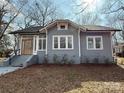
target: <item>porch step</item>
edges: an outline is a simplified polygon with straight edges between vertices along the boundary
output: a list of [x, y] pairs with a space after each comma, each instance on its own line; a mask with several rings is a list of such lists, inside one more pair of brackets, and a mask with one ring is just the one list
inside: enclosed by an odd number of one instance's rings
[[11, 61], [11, 66], [18, 67], [22, 67], [24, 63], [25, 64], [27, 61], [32, 55], [22, 55], [14, 57]]

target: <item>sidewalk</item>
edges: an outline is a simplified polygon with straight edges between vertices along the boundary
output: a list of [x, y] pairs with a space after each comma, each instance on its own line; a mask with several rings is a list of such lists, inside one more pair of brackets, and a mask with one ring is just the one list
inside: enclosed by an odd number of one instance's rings
[[22, 67], [0, 67], [0, 76], [6, 74], [17, 70], [21, 68]]

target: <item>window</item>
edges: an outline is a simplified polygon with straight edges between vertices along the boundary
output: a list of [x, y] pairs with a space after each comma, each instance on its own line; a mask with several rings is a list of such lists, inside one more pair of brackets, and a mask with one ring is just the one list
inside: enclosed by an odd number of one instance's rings
[[57, 35], [53, 36], [53, 49], [61, 49], [59, 50], [63, 49], [61, 50], [66, 49], [73, 49], [73, 36], [71, 35], [64, 35], [58, 36], [60, 35]]
[[58, 30], [67, 30], [68, 28], [68, 24], [66, 23], [59, 23], [57, 24]]
[[103, 45], [102, 36], [87, 36], [87, 49], [90, 50], [102, 50], [103, 49]]
[[65, 25], [60, 25], [60, 29], [65, 29]]
[[60, 48], [66, 48], [66, 37], [60, 37]]
[[70, 37], [68, 37], [68, 48], [72, 48], [72, 38]]
[[54, 37], [54, 48], [58, 48], [58, 38], [56, 37]]
[[94, 45], [93, 38], [88, 38], [88, 49], [90, 49], [94, 48]]
[[39, 50], [44, 51], [46, 48], [46, 38], [39, 38]]
[[37, 41], [37, 36], [34, 36], [34, 51], [36, 51], [37, 47], [36, 49]]

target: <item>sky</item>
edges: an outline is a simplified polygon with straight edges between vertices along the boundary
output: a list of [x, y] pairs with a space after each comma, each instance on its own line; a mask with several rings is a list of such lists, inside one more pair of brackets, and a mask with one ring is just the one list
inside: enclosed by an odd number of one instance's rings
[[[102, 7], [105, 0], [51, 0], [55, 5], [55, 7], [56, 5], [59, 12], [59, 15], [64, 16], [61, 18], [68, 19], [69, 19], [75, 22], [79, 23], [83, 22], [81, 20], [77, 21], [78, 18], [82, 18], [82, 19], [84, 18], [80, 16], [82, 16], [82, 13], [78, 13], [81, 12], [78, 10], [85, 8], [82, 6], [86, 6], [88, 3], [88, 7], [87, 8], [83, 14], [88, 12], [92, 12], [90, 13], [94, 14], [96, 13], [99, 17], [100, 22], [96, 24], [103, 25], [108, 25], [107, 18], [106, 20], [105, 14], [101, 14], [100, 12], [101, 12], [100, 10]], [[30, 0], [28, 1], [32, 2], [35, 0]], [[2, 2], [6, 1], [4, 0], [0, 0]], [[20, 19], [22, 17], [21, 13], [20, 15]], [[80, 5], [80, 6], [77, 5], [81, 4]], [[17, 0], [12, 0], [15, 1]]]
[[[107, 21], [106, 15], [101, 13], [102, 10], [101, 10], [106, 0], [51, 0], [55, 5], [55, 7], [56, 5], [59, 12], [59, 14], [63, 16], [62, 18], [67, 19], [69, 19], [77, 23], [79, 23], [83, 24], [81, 20], [76, 20], [79, 18], [83, 19], [82, 15], [83, 14], [78, 12], [80, 12], [79, 10], [84, 8], [84, 5], [85, 7], [88, 3], [88, 5], [87, 9], [82, 13], [84, 14], [88, 12], [92, 12], [90, 13], [94, 14], [96, 13], [98, 15], [100, 22], [96, 23], [96, 25], [98, 25], [111, 26], [111, 24], [109, 24], [108, 19]], [[18, 20], [19, 19], [21, 20], [23, 16], [23, 14], [21, 14], [18, 16]], [[5, 3], [5, 0], [0, 0], [0, 6], [1, 4], [1, 3]], [[16, 25], [14, 23], [14, 28], [15, 26], [14, 30], [17, 30], [18, 29]], [[107, 0], [111, 2], [114, 0]], [[34, 0], [28, 0], [32, 2]], [[12, 0], [15, 1], [17, 0]], [[16, 11], [16, 6], [15, 9]], [[121, 0], [123, 1], [124, 1], [124, 0]], [[79, 5], [81, 6], [78, 6]]]
[[[81, 3], [86, 2], [84, 3], [88, 4], [88, 6], [85, 12], [83, 13], [89, 12], [93, 13], [97, 13], [100, 17], [101, 23], [99, 24], [104, 25], [105, 25], [108, 23], [104, 21], [106, 21], [106, 20], [103, 14], [102, 17], [100, 13], [99, 14], [99, 9], [101, 9], [104, 2], [103, 1], [105, 0], [53, 0], [60, 10], [61, 11], [64, 13], [64, 18], [70, 19], [74, 21], [78, 20], [76, 18], [80, 17], [82, 14], [80, 13], [81, 14], [77, 14], [81, 11], [78, 10], [85, 8], [83, 6], [83, 3], [82, 6], [80, 5]], [[79, 4], [80, 6], [78, 7]], [[84, 5], [85, 7], [85, 4]]]

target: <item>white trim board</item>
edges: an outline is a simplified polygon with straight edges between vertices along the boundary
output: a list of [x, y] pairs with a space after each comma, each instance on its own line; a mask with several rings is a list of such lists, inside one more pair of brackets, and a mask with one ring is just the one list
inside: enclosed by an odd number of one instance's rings
[[81, 57], [81, 50], [80, 41], [81, 43], [80, 38], [80, 29], [79, 27], [78, 33], [78, 37], [79, 49], [79, 57]]
[[[74, 48], [74, 44], [73, 35], [53, 35], [52, 40], [52, 49], [55, 50], [73, 50]], [[65, 43], [66, 41], [66, 48], [60, 48], [60, 37], [65, 37], [66, 39]], [[66, 38], [71, 37], [72, 39], [72, 48], [68, 48], [68, 39]], [[58, 48], [54, 48], [54, 38], [57, 37], [58, 39]]]
[[[103, 36], [86, 36], [86, 42], [87, 50], [103, 50]], [[93, 38], [93, 43], [94, 41], [93, 45], [93, 48], [89, 49], [88, 46], [88, 38]], [[100, 38], [101, 40], [101, 48], [96, 48], [96, 44], [95, 46], [96, 43], [95, 38]]]

